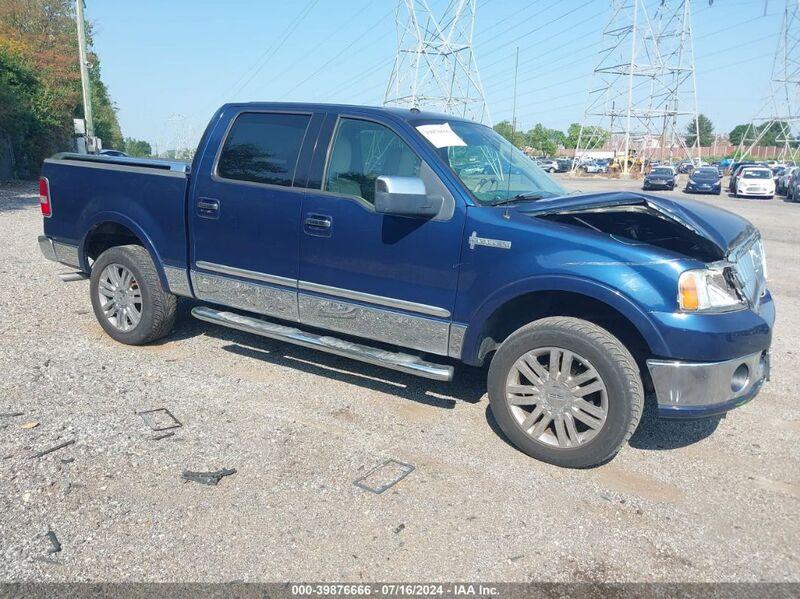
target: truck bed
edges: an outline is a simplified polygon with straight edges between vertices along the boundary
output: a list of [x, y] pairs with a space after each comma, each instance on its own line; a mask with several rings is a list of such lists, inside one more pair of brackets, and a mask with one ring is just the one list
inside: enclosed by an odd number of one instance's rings
[[44, 234], [52, 239], [59, 255], [72, 255], [76, 267], [87, 270], [91, 257], [86, 239], [100, 227], [126, 227], [142, 241], [163, 266], [185, 270], [187, 258], [186, 202], [190, 165], [184, 162], [167, 160], [69, 154], [63, 153], [46, 160], [41, 171], [49, 184], [52, 206], [52, 216], [44, 220]]

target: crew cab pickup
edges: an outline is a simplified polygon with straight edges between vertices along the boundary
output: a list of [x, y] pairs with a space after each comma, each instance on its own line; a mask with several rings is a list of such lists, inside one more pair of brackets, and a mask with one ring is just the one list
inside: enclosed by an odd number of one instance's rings
[[764, 253], [758, 231], [741, 217], [700, 202], [624, 192], [571, 195], [492, 128], [452, 116], [412, 110], [312, 104], [225, 104], [213, 116], [190, 163], [65, 153], [44, 161], [40, 188], [45, 233], [38, 240], [45, 257], [77, 269], [69, 278], [90, 278], [90, 297], [97, 320], [111, 337], [125, 344], [146, 344], [171, 333], [179, 295], [197, 302], [191, 314], [204, 321], [438, 380], [451, 380], [455, 361], [477, 366], [488, 363], [488, 394], [493, 416], [509, 439], [526, 454], [565, 467], [587, 467], [611, 458], [637, 428], [647, 391], [654, 396], [659, 416], [675, 418], [717, 415], [753, 399], [768, 376], [768, 356], [775, 311], [766, 283]]

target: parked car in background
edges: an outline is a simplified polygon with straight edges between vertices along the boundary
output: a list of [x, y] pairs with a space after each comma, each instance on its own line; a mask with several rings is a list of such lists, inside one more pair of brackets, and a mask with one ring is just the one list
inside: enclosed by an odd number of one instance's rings
[[788, 189], [788, 185], [793, 173], [798, 167], [792, 166], [786, 166], [783, 170], [776, 182], [776, 194], [781, 195], [787, 195]]
[[689, 160], [685, 160], [678, 163], [677, 168], [678, 173], [682, 174], [691, 173], [695, 168], [695, 164]]
[[775, 185], [770, 168], [762, 166], [756, 166], [752, 167], [740, 167], [739, 175], [736, 181], [734, 196], [739, 197], [763, 197], [773, 199], [775, 192]]
[[592, 160], [588, 160], [581, 163], [579, 169], [586, 173], [604, 173], [608, 171], [605, 166], [597, 161]]
[[554, 173], [558, 171], [559, 167], [558, 163], [555, 159], [547, 158], [537, 159], [536, 164], [545, 171], [550, 173]]
[[757, 166], [766, 168], [763, 162], [759, 162], [748, 161], [742, 162], [733, 163], [731, 167], [731, 175], [729, 181], [729, 191], [734, 194], [736, 193], [736, 186], [737, 180], [744, 168]]
[[715, 168], [711, 167], [702, 167], [693, 171], [689, 176], [684, 190], [689, 193], [709, 193], [721, 195], [721, 180], [719, 171]]
[[642, 190], [667, 189], [671, 190], [675, 188], [676, 184], [676, 176], [672, 168], [668, 167], [655, 167], [644, 177]]
[[[610, 460], [635, 431], [644, 407], [645, 388], [653, 392], [658, 414], [672, 419], [719, 415], [756, 397], [767, 378], [775, 307], [766, 285], [764, 252], [758, 230], [742, 217], [703, 203], [621, 191], [571, 195], [492, 128], [456, 117], [411, 110], [319, 104], [239, 103], [222, 106], [213, 116], [190, 166], [186, 162], [61, 154], [44, 161], [39, 187], [43, 229], [38, 243], [46, 258], [72, 266], [76, 278], [89, 277], [89, 299], [102, 330], [121, 344], [142, 345], [167, 336], [175, 323], [178, 295], [193, 299], [192, 315], [202, 321], [440, 381], [454, 378], [453, 359], [475, 366], [489, 362], [487, 387], [492, 417], [515, 447], [534, 457], [561, 466], [586, 467]], [[70, 322], [68, 305], [59, 301], [52, 322], [66, 334], [81, 334]]]
[[571, 170], [573, 165], [573, 160], [569, 158], [561, 158], [557, 159], [557, 163], [558, 167], [557, 172], [567, 172]]
[[800, 166], [794, 168], [786, 184], [786, 196], [789, 201], [800, 201]]

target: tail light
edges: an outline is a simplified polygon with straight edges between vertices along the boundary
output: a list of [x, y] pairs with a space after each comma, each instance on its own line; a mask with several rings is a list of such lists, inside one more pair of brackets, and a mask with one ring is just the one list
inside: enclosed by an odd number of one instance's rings
[[52, 209], [50, 196], [49, 181], [44, 177], [40, 177], [39, 182], [39, 195], [41, 212], [44, 217], [50, 217], [52, 214]]

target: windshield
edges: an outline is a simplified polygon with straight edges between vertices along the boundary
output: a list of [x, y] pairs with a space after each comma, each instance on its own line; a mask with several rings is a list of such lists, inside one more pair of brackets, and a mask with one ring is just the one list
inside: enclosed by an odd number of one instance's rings
[[693, 173], [692, 178], [696, 178], [700, 179], [705, 178], [718, 178], [718, 172], [714, 170], [701, 169]]
[[489, 127], [475, 123], [462, 121], [454, 121], [418, 125], [417, 129], [436, 149], [477, 201], [488, 205], [513, 199], [519, 196], [531, 196], [523, 199], [538, 199], [566, 195], [567, 192], [521, 151]]
[[773, 177], [771, 171], [762, 169], [756, 170], [748, 170], [743, 171], [743, 178], [764, 179], [769, 179]]
[[655, 168], [651, 171], [651, 175], [662, 176], [670, 176], [673, 174], [671, 169], [661, 167], [663, 168]]

